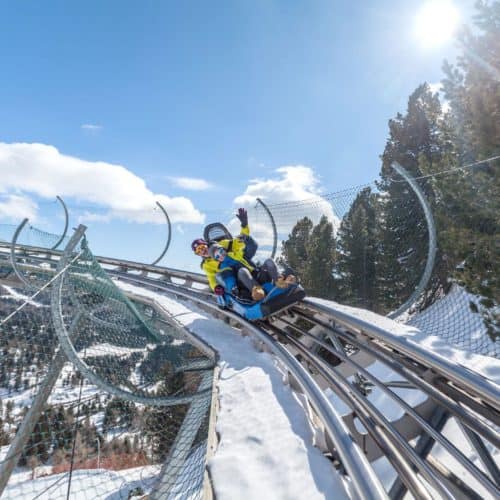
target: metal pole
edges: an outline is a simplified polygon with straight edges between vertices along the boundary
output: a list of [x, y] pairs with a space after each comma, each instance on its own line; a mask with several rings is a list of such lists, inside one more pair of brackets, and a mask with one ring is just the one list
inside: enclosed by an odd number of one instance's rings
[[96, 438], [97, 446], [97, 469], [101, 468], [100, 467], [100, 442], [99, 438]]
[[160, 202], [157, 201], [156, 204], [158, 206], [165, 216], [167, 224], [168, 230], [168, 234], [166, 244], [161, 254], [160, 255], [151, 265], [155, 265], [163, 258], [167, 251], [169, 247], [171, 240], [171, 223], [167, 212]]
[[65, 215], [65, 224], [63, 232], [60, 238], [56, 243], [55, 245], [50, 248], [54, 250], [61, 244], [65, 237], [68, 229], [69, 222], [69, 218], [68, 211], [66, 205], [61, 197], [57, 196], [56, 197], [57, 199], [61, 204], [63, 208]]
[[10, 247], [10, 262], [13, 269], [15, 273], [18, 278], [28, 289], [33, 290], [37, 290], [37, 288], [26, 279], [21, 272], [17, 267], [15, 252], [15, 248], [17, 243], [17, 240], [21, 232], [27, 223], [29, 219], [25, 218], [20, 224], [17, 228], [13, 236]]
[[274, 218], [271, 211], [270, 210], [267, 205], [263, 202], [261, 198], [256, 198], [257, 203], [261, 205], [269, 216], [271, 222], [273, 233], [273, 246], [271, 254], [271, 259], [274, 259], [276, 253], [277, 247], [277, 229]]
[[500, 471], [495, 461], [492, 457], [490, 453], [482, 440], [477, 434], [457, 420], [457, 422], [467, 438], [473, 449], [477, 452], [478, 456], [493, 480], [500, 487]]
[[411, 296], [395, 311], [388, 314], [389, 318], [394, 319], [410, 308], [425, 290], [431, 276], [434, 265], [437, 248], [437, 242], [436, 229], [431, 209], [426, 199], [424, 194], [413, 177], [397, 162], [392, 162], [392, 168], [397, 172], [407, 181], [412, 189], [415, 193], [422, 207], [426, 219], [429, 239], [428, 252], [426, 265], [424, 271], [418, 284]]

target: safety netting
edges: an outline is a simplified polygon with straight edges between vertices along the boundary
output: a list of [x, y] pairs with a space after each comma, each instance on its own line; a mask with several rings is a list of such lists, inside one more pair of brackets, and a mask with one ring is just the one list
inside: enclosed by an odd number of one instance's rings
[[[308, 198], [277, 203], [271, 198], [258, 201], [242, 200], [248, 209], [251, 234], [260, 245], [255, 260], [262, 260], [274, 254], [278, 261], [293, 268], [309, 295], [326, 298], [407, 321], [429, 334], [441, 336], [457, 346], [472, 352], [498, 357], [500, 337], [498, 282], [499, 266], [497, 239], [500, 208], [491, 193], [497, 183], [498, 158], [409, 179], [395, 171], [376, 182], [328, 194], [318, 194]], [[210, 222], [218, 217], [225, 222], [233, 234], [239, 234], [239, 222], [231, 211], [208, 213]], [[423, 198], [424, 204], [410, 182], [416, 185]], [[426, 217], [424, 205], [428, 207], [432, 217]], [[436, 240], [431, 244], [432, 231]]]
[[[191, 342], [189, 335], [169, 318], [159, 312], [154, 304], [132, 301], [121, 292], [96, 261], [86, 242], [82, 240], [59, 266], [50, 273], [50, 286], [34, 296], [33, 289], [18, 280], [0, 281], [0, 490], [2, 498], [130, 498], [148, 495], [152, 498], [202, 498], [214, 360]], [[57, 312], [53, 310], [55, 294], [58, 298]]]

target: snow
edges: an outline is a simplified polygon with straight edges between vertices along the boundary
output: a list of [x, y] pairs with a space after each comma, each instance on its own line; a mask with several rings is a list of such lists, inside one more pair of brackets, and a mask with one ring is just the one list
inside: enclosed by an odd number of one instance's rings
[[135, 352], [144, 353], [144, 348], [131, 348], [123, 347], [107, 343], [98, 343], [85, 348], [85, 356], [88, 357], [111, 356], [109, 355], [118, 356], [126, 356], [130, 355]]
[[[270, 354], [257, 352], [250, 338], [241, 336], [239, 331], [205, 313], [188, 302], [179, 302], [161, 294], [118, 281], [120, 287], [136, 294], [151, 297], [180, 323], [218, 351], [220, 372], [218, 383], [219, 409], [216, 418], [216, 429], [219, 439], [217, 450], [207, 463], [216, 496], [219, 500], [245, 498], [317, 498], [336, 499], [347, 498], [342, 482], [332, 465], [314, 445], [314, 431], [307, 417], [308, 409], [300, 397], [284, 384], [285, 374]], [[419, 345], [500, 385], [500, 360], [459, 349], [486, 335], [479, 324], [474, 322], [478, 317], [463, 302], [459, 309], [452, 309], [465, 297], [456, 292], [413, 318], [405, 325], [370, 312], [321, 299], [307, 299], [313, 303], [322, 304], [375, 325], [411, 343]], [[140, 485], [147, 494], [158, 475], [160, 466], [151, 466], [119, 471], [99, 470], [78, 470], [73, 473], [71, 499], [104, 498], [114, 500], [127, 497], [128, 492]], [[68, 473], [31, 479], [31, 471], [19, 468], [14, 472], [4, 498], [66, 498]], [[205, 449], [203, 445], [188, 460], [174, 490], [185, 498], [198, 495], [202, 486], [202, 459]], [[391, 422], [403, 417], [404, 410], [376, 386], [367, 397]], [[439, 446], [435, 446], [431, 454], [441, 460], [485, 498], [490, 498], [472, 478]], [[444, 433], [481, 468], [479, 460], [453, 419], [446, 425]], [[59, 382], [49, 398], [51, 402], [78, 400], [79, 387], [63, 387]], [[413, 408], [426, 400], [425, 394], [415, 389], [395, 388], [394, 392]], [[396, 474], [384, 457], [372, 464], [384, 485], [390, 486]], [[377, 360], [366, 369], [382, 381], [399, 380], [399, 376]], [[12, 393], [8, 398], [16, 403], [15, 412], [31, 404], [33, 390]], [[327, 388], [326, 393], [340, 414], [345, 415], [352, 412], [335, 393]], [[88, 399], [100, 393], [95, 386], [84, 384], [82, 398]], [[451, 335], [457, 333], [457, 323], [464, 342], [451, 345]], [[71, 364], [65, 364], [59, 381], [73, 371]], [[99, 425], [103, 417], [103, 412], [92, 416], [92, 421]], [[124, 354], [138, 350], [124, 348], [116, 354]], [[0, 449], [0, 460], [7, 451], [8, 446]], [[498, 450], [492, 450], [495, 460], [500, 460]], [[365, 432], [356, 418], [355, 424], [361, 432]], [[17, 292], [6, 287], [11, 296]], [[191, 489], [185, 496], [186, 483]], [[45, 471], [40, 466], [37, 475]], [[27, 299], [17, 293], [17, 298]]]
[[331, 308], [335, 310], [371, 324], [375, 326], [389, 331], [394, 334], [407, 337], [415, 335], [419, 333], [418, 329], [414, 327], [395, 322], [389, 318], [367, 310], [341, 304], [329, 300], [317, 298], [307, 298], [306, 302], [323, 305]]
[[214, 456], [209, 460], [208, 465], [216, 496], [219, 500], [243, 498], [303, 498], [306, 491], [308, 499], [336, 499], [347, 498], [342, 484], [332, 465], [313, 444], [313, 433], [304, 408], [289, 387], [284, 384], [284, 375], [271, 355], [256, 351], [250, 338], [243, 337], [233, 328], [185, 303], [181, 303], [157, 293], [120, 282], [119, 286], [126, 290], [153, 298], [182, 324], [216, 349], [220, 355], [219, 404], [216, 427], [220, 440]]
[[[313, 298], [307, 300], [311, 303], [322, 304], [335, 310], [352, 316], [383, 329], [394, 335], [405, 338], [406, 342], [422, 347], [454, 363], [479, 374], [495, 383], [500, 385], [500, 360], [490, 357], [462, 350], [457, 346], [450, 345], [446, 338], [434, 335], [430, 335], [413, 324], [409, 325], [402, 324], [388, 318], [369, 311], [339, 304], [335, 302], [322, 299]], [[440, 331], [437, 328], [436, 333]]]
[[[73, 471], [71, 486], [71, 500], [93, 500], [97, 498], [106, 498], [106, 500], [119, 500], [127, 497], [128, 493], [136, 487], [142, 487], [145, 492], [151, 487], [159, 471], [157, 465], [148, 467], [141, 467], [116, 471], [111, 471], [103, 469], [81, 470]], [[14, 474], [6, 488], [3, 496], [6, 500], [15, 498], [25, 500], [36, 498], [43, 500], [65, 499], [67, 495], [69, 473], [61, 473], [31, 480], [31, 471], [19, 474]]]
[[13, 288], [2, 283], [0, 286], [1, 289], [3, 287], [8, 293], [8, 295], [0, 295], [0, 299], [4, 298], [17, 300], [18, 301], [27, 302], [27, 303], [36, 307], [48, 307], [41, 304], [37, 302], [32, 300], [29, 296], [21, 294]]
[[455, 284], [447, 295], [433, 304], [427, 309], [411, 318], [407, 323], [430, 335], [435, 335], [460, 348], [479, 354], [500, 358], [500, 340], [493, 341], [487, 333], [485, 324], [480, 314], [473, 312], [470, 307], [470, 302], [480, 309], [480, 298], [467, 292]]

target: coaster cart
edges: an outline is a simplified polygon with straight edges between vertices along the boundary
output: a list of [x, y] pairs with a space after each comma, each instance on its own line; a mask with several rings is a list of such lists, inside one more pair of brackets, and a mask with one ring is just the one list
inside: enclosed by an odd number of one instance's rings
[[[250, 321], [262, 320], [269, 316], [287, 308], [302, 300], [306, 295], [303, 287], [299, 284], [292, 284], [285, 288], [276, 288], [272, 282], [260, 284], [266, 293], [266, 296], [261, 301], [255, 301], [247, 294], [242, 290], [237, 296], [227, 291], [221, 296], [217, 296], [217, 300], [220, 307], [229, 309], [241, 316]], [[213, 223], [206, 226], [204, 230], [204, 239], [209, 243], [217, 242], [225, 239], [233, 239], [233, 237], [224, 225], [220, 223]], [[254, 245], [256, 251], [256, 243], [251, 237], [245, 237], [249, 239], [247, 244]]]

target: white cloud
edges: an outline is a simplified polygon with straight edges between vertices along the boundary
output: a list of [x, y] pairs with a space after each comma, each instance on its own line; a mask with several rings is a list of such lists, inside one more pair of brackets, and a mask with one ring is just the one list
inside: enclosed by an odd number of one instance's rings
[[[320, 196], [320, 181], [311, 167], [299, 165], [297, 166], [284, 166], [274, 170], [277, 175], [267, 179], [261, 178], [251, 180], [244, 193], [233, 200], [236, 205], [246, 207], [249, 212], [249, 222], [252, 234], [261, 246], [272, 246], [272, 228], [269, 217], [261, 207], [256, 207], [256, 197], [261, 198], [267, 205], [288, 204], [271, 208], [278, 229], [278, 251], [282, 240], [286, 238], [297, 221], [306, 216], [310, 218], [314, 224], [318, 223], [323, 214], [333, 223], [334, 227], [339, 227], [339, 220], [334, 214], [331, 204]], [[232, 232], [237, 233], [239, 223], [237, 219], [233, 219], [228, 225], [228, 229]]]
[[87, 211], [86, 210], [83, 214], [79, 215], [77, 220], [79, 224], [83, 223], [94, 222], [108, 222], [112, 219], [111, 214], [100, 214]]
[[[203, 223], [205, 216], [195, 208], [191, 200], [185, 197], [172, 197], [152, 192], [146, 185], [144, 180], [122, 166], [99, 161], [93, 162], [62, 154], [54, 147], [49, 145], [20, 143], [8, 144], [0, 142], [0, 192], [15, 192], [32, 193], [45, 198], [53, 198], [57, 195], [68, 198], [94, 203], [108, 209], [107, 217], [112, 218], [116, 217], [136, 222], [164, 223], [162, 216], [154, 210], [156, 201], [160, 202], [166, 209], [172, 222]], [[83, 216], [96, 218], [89, 213]]]
[[96, 124], [82, 124], [81, 127], [82, 130], [93, 133], [97, 133], [100, 132], [103, 128], [103, 126]]
[[200, 178], [182, 177], [169, 177], [168, 179], [176, 186], [187, 190], [200, 191], [208, 190], [214, 187], [212, 183]]
[[429, 83], [429, 88], [432, 94], [433, 93], [440, 93], [442, 89], [442, 83], [440, 82], [436, 82], [434, 83]]
[[14, 222], [19, 223], [21, 219], [28, 218], [32, 221], [36, 219], [37, 209], [37, 204], [27, 197], [21, 195], [11, 194], [6, 196], [4, 200], [0, 199], [0, 218], [10, 220]]

